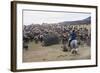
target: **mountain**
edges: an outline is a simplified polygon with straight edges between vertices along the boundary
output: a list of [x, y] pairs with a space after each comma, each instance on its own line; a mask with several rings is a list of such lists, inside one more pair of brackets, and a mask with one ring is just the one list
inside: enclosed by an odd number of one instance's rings
[[59, 24], [64, 25], [71, 24], [69, 25], [73, 24], [76, 25], [77, 24], [81, 24], [79, 25], [84, 24], [88, 24], [86, 25], [91, 24], [91, 17], [87, 17], [89, 18], [86, 18], [82, 20], [71, 21], [67, 21], [61, 22]]

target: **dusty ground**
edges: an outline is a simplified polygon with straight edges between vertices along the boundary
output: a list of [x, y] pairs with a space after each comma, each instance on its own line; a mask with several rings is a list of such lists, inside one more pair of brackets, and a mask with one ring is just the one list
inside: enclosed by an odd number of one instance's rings
[[34, 44], [36, 43], [32, 42], [30, 43], [29, 44], [29, 50], [25, 51], [27, 50], [23, 50], [23, 62], [33, 62], [48, 61], [53, 61], [68, 60], [79, 60], [86, 59], [90, 59], [91, 57], [90, 52], [91, 54], [90, 49], [90, 47], [86, 46], [87, 45], [81, 46], [79, 46], [78, 50], [79, 48], [78, 55], [73, 55], [69, 52], [64, 52], [62, 51], [61, 44], [54, 45], [46, 47], [42, 47], [40, 43], [38, 44]]

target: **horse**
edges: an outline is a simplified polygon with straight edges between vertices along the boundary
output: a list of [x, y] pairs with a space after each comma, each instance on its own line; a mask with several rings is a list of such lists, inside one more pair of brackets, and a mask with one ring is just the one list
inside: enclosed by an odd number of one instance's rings
[[76, 48], [78, 48], [78, 44], [77, 35], [75, 30], [73, 30], [70, 35], [69, 40], [69, 45], [71, 49], [71, 53], [73, 54], [77, 54], [78, 49]]
[[78, 42], [75, 38], [75, 40], [73, 40], [70, 42], [71, 52], [73, 54], [77, 54], [78, 52]]

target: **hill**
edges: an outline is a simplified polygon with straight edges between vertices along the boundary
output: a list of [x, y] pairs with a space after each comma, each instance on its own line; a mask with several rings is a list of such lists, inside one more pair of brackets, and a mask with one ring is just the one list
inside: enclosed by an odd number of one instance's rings
[[82, 20], [70, 21], [66, 21], [58, 23], [64, 25], [71, 24], [69, 25], [73, 24], [76, 25], [77, 24], [81, 24], [79, 25], [84, 24], [88, 24], [86, 25], [91, 24], [91, 17], [87, 17], [89, 18], [86, 18]]

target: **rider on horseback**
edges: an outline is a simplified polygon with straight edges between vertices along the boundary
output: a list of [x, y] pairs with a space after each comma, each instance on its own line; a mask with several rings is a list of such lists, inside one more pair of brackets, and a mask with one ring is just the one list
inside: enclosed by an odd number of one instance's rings
[[68, 46], [70, 47], [70, 45], [71, 41], [76, 39], [76, 34], [74, 29], [70, 34], [69, 38], [69, 42]]
[[76, 49], [78, 45], [77, 42], [77, 35], [75, 31], [76, 30], [73, 30], [70, 35], [69, 44], [69, 45], [71, 48], [72, 55], [73, 53], [77, 53], [77, 49]]

